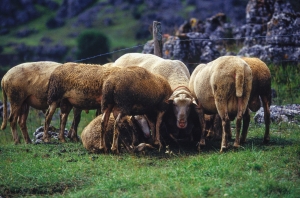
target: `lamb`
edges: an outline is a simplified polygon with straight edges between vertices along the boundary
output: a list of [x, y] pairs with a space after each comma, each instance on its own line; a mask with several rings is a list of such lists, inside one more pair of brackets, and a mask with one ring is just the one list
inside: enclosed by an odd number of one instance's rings
[[213, 61], [212, 61], [207, 64], [201, 64], [196, 67], [191, 76], [189, 87], [192, 93], [196, 96], [197, 102], [197, 112], [199, 116], [199, 120], [201, 124], [202, 130], [201, 138], [198, 147], [205, 145], [205, 129], [204, 114], [214, 114], [218, 113], [220, 115], [222, 122], [222, 139], [220, 152], [222, 152], [228, 148], [227, 136], [230, 134], [230, 120], [233, 120], [236, 116], [236, 136], [234, 144], [234, 147], [239, 147], [240, 144], [239, 139], [241, 124], [241, 119], [247, 108], [252, 86], [252, 72], [248, 64], [240, 58], [235, 56], [222, 56]]
[[7, 99], [10, 101], [11, 111], [8, 119], [10, 123], [10, 126], [13, 138], [15, 144], [19, 144], [20, 140], [18, 136], [16, 123], [18, 123], [22, 132], [23, 137], [26, 143], [31, 143], [28, 133], [26, 123], [29, 111], [29, 107], [32, 107], [36, 109], [45, 111], [48, 107], [47, 102], [47, 91], [48, 83], [50, 76], [54, 69], [55, 69], [62, 64], [54, 62], [46, 61], [42, 61], [40, 62], [30, 62], [17, 65], [12, 68], [6, 73], [2, 79], [1, 84], [3, 96], [3, 122], [1, 128], [3, 131], [6, 127], [7, 123]]
[[[120, 126], [126, 117], [126, 115], [146, 115], [147, 117], [156, 118], [155, 128], [152, 118], [149, 124], [152, 131], [152, 136], [155, 144], [159, 145], [159, 149], [161, 149], [162, 145], [160, 141], [160, 127], [162, 120], [162, 118], [168, 107], [169, 103], [169, 99], [172, 93], [169, 83], [162, 76], [150, 73], [149, 71], [141, 67], [135, 66], [123, 67], [110, 74], [103, 84], [102, 92], [101, 109], [103, 115], [101, 125], [102, 129], [107, 129], [108, 118], [112, 111], [116, 120], [114, 134], [111, 150], [114, 152], [118, 153], [118, 139]], [[100, 149], [106, 152], [107, 150], [105, 143], [105, 135], [104, 130], [102, 130], [100, 135]]]
[[[145, 132], [141, 133], [143, 128], [140, 124], [136, 118], [137, 116], [126, 116], [123, 124], [122, 122], [120, 137], [123, 145], [127, 152], [140, 151], [143, 147], [148, 147], [152, 148], [151, 144], [140, 144], [136, 147], [135, 145], [143, 140], [143, 135], [144, 137]], [[99, 153], [101, 126], [102, 115], [99, 115], [88, 124], [83, 130], [81, 134], [81, 139], [84, 147], [89, 151], [95, 153]], [[112, 113], [109, 118], [107, 129], [103, 132], [106, 133], [105, 139], [106, 145], [111, 145], [113, 136], [115, 120]], [[146, 119], [142, 116], [138, 116], [139, 121], [140, 120], [146, 121], [144, 120]], [[146, 133], [150, 132], [148, 130]]]
[[171, 111], [173, 111], [174, 116], [168, 116], [168, 120], [166, 122], [169, 131], [178, 136], [179, 134], [179, 130], [185, 130], [184, 133], [186, 134], [190, 133], [191, 126], [187, 127], [189, 122], [189, 117], [193, 101], [195, 100], [190, 91], [188, 87], [189, 85], [190, 74], [188, 69], [185, 64], [178, 60], [167, 60], [151, 54], [129, 53], [122, 56], [115, 61], [115, 66], [129, 66], [134, 65], [142, 67], [154, 74], [158, 74], [166, 78], [170, 85], [173, 93], [169, 99], [173, 104]]
[[[85, 64], [79, 63], [65, 63], [54, 70], [51, 75], [49, 81], [47, 100], [49, 107], [46, 113], [45, 123], [44, 127], [44, 131], [48, 131], [49, 126], [56, 108], [60, 107], [61, 111], [61, 121], [60, 126], [59, 139], [61, 142], [65, 142], [65, 139], [63, 133], [70, 110], [75, 107], [76, 111], [75, 113], [80, 120], [80, 112], [83, 110], [100, 109], [101, 105], [100, 106], [102, 95], [102, 86], [104, 81], [110, 73], [118, 69], [118, 67], [105, 66]], [[44, 133], [43, 140], [45, 142], [49, 142], [50, 140], [48, 133]], [[75, 130], [72, 132], [73, 136], [77, 136], [77, 131]], [[71, 125], [76, 129], [79, 121], [77, 121], [75, 126]]]

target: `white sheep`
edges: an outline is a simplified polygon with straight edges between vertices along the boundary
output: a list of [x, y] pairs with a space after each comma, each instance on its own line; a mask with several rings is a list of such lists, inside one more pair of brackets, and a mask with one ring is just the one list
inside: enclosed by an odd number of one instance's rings
[[[194, 99], [189, 89], [189, 84], [190, 74], [188, 69], [184, 63], [178, 60], [170, 60], [161, 58], [155, 55], [150, 54], [134, 53], [129, 53], [120, 57], [115, 61], [115, 65], [121, 67], [134, 65], [142, 67], [155, 74], [158, 74], [166, 78], [170, 85], [173, 93], [169, 99], [173, 104], [171, 110], [175, 116], [168, 116], [166, 123], [169, 132], [174, 134], [179, 135], [179, 131], [183, 130], [185, 134], [190, 134], [192, 127], [187, 127], [189, 123], [189, 117], [192, 105]], [[169, 111], [166, 113], [169, 114]]]
[[196, 67], [191, 76], [189, 87], [192, 93], [196, 96], [197, 102], [197, 110], [202, 129], [201, 138], [199, 143], [199, 147], [205, 145], [205, 127], [204, 114], [214, 114], [218, 113], [220, 115], [222, 122], [222, 135], [221, 152], [228, 147], [227, 138], [230, 132], [230, 120], [233, 120], [236, 116], [236, 138], [234, 144], [235, 148], [240, 145], [239, 139], [242, 117], [247, 108], [249, 98], [252, 86], [252, 72], [248, 64], [240, 58], [235, 56], [223, 56], [206, 64], [201, 64]]

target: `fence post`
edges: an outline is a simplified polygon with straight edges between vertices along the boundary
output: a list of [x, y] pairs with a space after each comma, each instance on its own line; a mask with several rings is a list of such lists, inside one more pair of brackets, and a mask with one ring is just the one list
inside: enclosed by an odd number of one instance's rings
[[161, 23], [156, 21], [153, 21], [153, 32], [154, 48], [154, 55], [156, 55], [160, 57], [162, 57], [162, 36]]

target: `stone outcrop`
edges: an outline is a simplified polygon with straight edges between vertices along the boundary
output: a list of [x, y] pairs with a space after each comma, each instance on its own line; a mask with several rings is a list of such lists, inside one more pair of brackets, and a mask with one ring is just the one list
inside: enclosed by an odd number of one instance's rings
[[[291, 123], [295, 123], [299, 124], [300, 122], [299, 118], [300, 114], [300, 104], [292, 104], [288, 105], [279, 106], [275, 105], [271, 105], [270, 109], [271, 117], [271, 121], [275, 123], [286, 122]], [[263, 108], [260, 108], [256, 113], [254, 117], [254, 119], [255, 123], [259, 124], [264, 123], [264, 113]]]
[[234, 31], [234, 38], [243, 38], [244, 46], [238, 53], [238, 55], [249, 56], [254, 56], [259, 58], [266, 62], [285, 65], [286, 64], [299, 64], [300, 50], [300, 14], [294, 11], [288, 0], [270, 0], [262, 1], [250, 0], [247, 6], [246, 13], [246, 24]]

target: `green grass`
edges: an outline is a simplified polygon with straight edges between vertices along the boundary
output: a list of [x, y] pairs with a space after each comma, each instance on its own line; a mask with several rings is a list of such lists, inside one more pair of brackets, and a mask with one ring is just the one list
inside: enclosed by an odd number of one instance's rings
[[269, 65], [270, 70], [272, 75], [272, 88], [276, 89], [277, 97], [278, 98], [274, 98], [274, 102], [277, 104], [299, 104], [300, 102], [300, 80], [298, 77], [300, 74], [300, 67], [291, 65], [285, 66], [273, 65]]
[[80, 143], [26, 145], [22, 144], [16, 146], [11, 143], [0, 146], [1, 151], [0, 172], [0, 196], [37, 196], [52, 195], [56, 197], [225, 197], [298, 197], [300, 190], [299, 184], [300, 180], [300, 172], [299, 168], [300, 158], [300, 130], [298, 125], [286, 126], [271, 125], [271, 141], [268, 146], [261, 143], [263, 136], [264, 126], [251, 126], [247, 143], [237, 150], [231, 149], [225, 153], [218, 153], [220, 142], [209, 142], [206, 148], [200, 153], [195, 152], [190, 146], [184, 144], [180, 153], [174, 150], [173, 155], [151, 151], [141, 154], [101, 155], [89, 154]]

